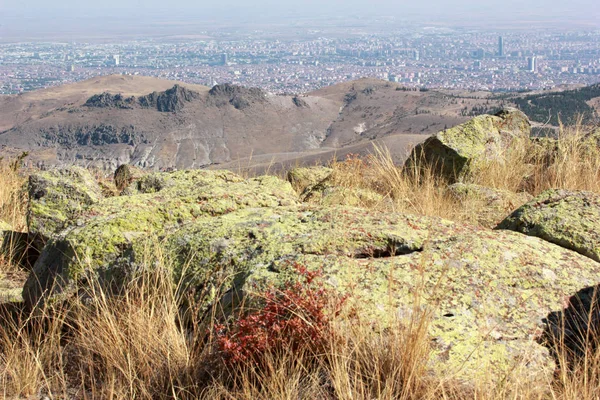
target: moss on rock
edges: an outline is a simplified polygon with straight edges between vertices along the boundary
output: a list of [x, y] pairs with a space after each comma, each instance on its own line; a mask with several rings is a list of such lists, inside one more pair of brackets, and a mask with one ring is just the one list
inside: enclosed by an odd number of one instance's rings
[[578, 252], [597, 261], [600, 261], [600, 196], [591, 192], [560, 190], [547, 190], [515, 211], [499, 224], [497, 228], [516, 231], [528, 235], [538, 237], [561, 246]]

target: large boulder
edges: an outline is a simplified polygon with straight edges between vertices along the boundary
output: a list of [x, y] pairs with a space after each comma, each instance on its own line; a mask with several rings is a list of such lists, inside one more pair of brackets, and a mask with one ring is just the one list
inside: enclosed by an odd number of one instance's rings
[[103, 198], [102, 190], [95, 179], [88, 170], [75, 166], [64, 169], [56, 169], [34, 173], [29, 178], [29, 206], [27, 216], [28, 231], [32, 235], [37, 235], [45, 240], [49, 239], [66, 227], [82, 212], [89, 206]]
[[497, 226], [498, 229], [511, 230], [537, 237], [582, 254], [600, 262], [600, 196], [591, 192], [560, 190], [547, 190], [532, 200], [516, 210]]
[[471, 171], [475, 169], [480, 161], [488, 159], [494, 159], [501, 156], [514, 139], [528, 139], [531, 133], [531, 126], [529, 120], [521, 111], [514, 109], [506, 109], [495, 115], [483, 115], [475, 117], [463, 124], [439, 132], [414, 148], [405, 164], [405, 170], [411, 171], [431, 168], [451, 183], [460, 181]]
[[63, 291], [87, 271], [110, 270], [107, 266], [116, 263], [120, 265], [129, 261], [131, 246], [146, 238], [163, 236], [182, 225], [200, 218], [223, 215], [245, 207], [267, 207], [288, 206], [298, 204], [298, 197], [290, 184], [274, 177], [267, 176], [246, 180], [228, 171], [187, 170], [170, 173], [156, 173], [147, 175], [136, 181], [126, 189], [129, 195], [106, 198], [74, 216], [69, 226], [51, 240], [42, 253], [24, 287], [24, 297], [30, 306], [38, 303], [46, 291], [54, 287], [54, 294]]
[[115, 292], [133, 274], [152, 263], [153, 244], [160, 243], [161, 252], [185, 298], [195, 297], [198, 302], [198, 312], [205, 316], [213, 315], [210, 308], [219, 303], [219, 311], [229, 310], [243, 298], [259, 302], [261, 291], [272, 286], [278, 286], [295, 273], [294, 264], [299, 263], [312, 270], [321, 269], [324, 283], [342, 294], [348, 294], [361, 319], [379, 329], [385, 329], [395, 317], [409, 318], [417, 303], [431, 311], [430, 335], [433, 348], [430, 365], [434, 371], [472, 381], [490, 374], [500, 380], [517, 365], [524, 365], [524, 379], [540, 379], [553, 371], [553, 360], [547, 349], [534, 341], [543, 330], [543, 320], [550, 312], [561, 309], [563, 299], [584, 287], [597, 283], [600, 276], [600, 264], [586, 257], [543, 240], [507, 231], [493, 231], [438, 219], [367, 210], [345, 206], [326, 207], [301, 204], [290, 184], [272, 176], [246, 180], [226, 171], [179, 171], [173, 173], [151, 174], [134, 183], [131, 195], [103, 199], [77, 216], [76, 221], [53, 238], [45, 248], [23, 290], [24, 298], [29, 305], [81, 295], [80, 289], [96, 280]]
[[475, 184], [456, 183], [448, 187], [449, 192], [454, 199], [464, 204], [466, 202], [474, 206], [472, 207], [480, 211], [475, 215], [473, 215], [475, 221], [483, 226], [491, 228], [495, 227], [510, 212], [514, 210], [533, 198], [533, 196], [525, 192], [516, 193], [511, 191], [487, 187]]

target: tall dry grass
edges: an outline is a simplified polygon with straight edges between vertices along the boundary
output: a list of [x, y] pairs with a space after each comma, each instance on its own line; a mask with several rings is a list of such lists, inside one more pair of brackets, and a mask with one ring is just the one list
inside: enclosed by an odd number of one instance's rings
[[22, 158], [18, 158], [13, 160], [0, 160], [0, 219], [10, 225], [14, 229], [20, 231], [26, 228], [25, 214], [27, 194], [25, 190], [25, 184], [27, 176], [21, 169], [21, 164]]
[[[548, 189], [586, 190], [600, 194], [600, 134], [596, 128], [577, 124], [569, 127], [561, 126], [556, 139], [541, 139], [531, 140], [527, 138], [514, 139], [510, 146], [494, 157], [480, 162], [463, 179], [464, 183], [478, 185], [511, 194], [526, 193], [535, 196]], [[376, 205], [387, 210], [429, 216], [435, 216], [457, 221], [481, 223], [477, 216], [483, 213], [493, 213], [491, 220], [497, 222], [520, 205], [517, 197], [507, 199], [505, 207], [495, 207], [484, 199], [473, 197], [460, 197], [452, 193], [446, 180], [440, 177], [435, 166], [417, 162], [410, 167], [396, 166], [388, 149], [376, 146], [374, 153], [365, 158], [351, 157], [344, 161], [333, 161], [330, 166], [334, 169], [333, 178], [335, 183], [345, 187], [369, 189], [383, 195], [388, 201]]]

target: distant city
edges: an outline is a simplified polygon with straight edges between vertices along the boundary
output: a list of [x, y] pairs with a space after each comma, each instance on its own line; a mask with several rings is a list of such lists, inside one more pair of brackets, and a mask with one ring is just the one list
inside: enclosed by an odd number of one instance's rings
[[271, 93], [303, 93], [334, 84], [363, 77], [370, 77], [397, 82], [413, 87], [500, 91], [551, 89], [561, 85], [587, 85], [600, 82], [600, 31], [484, 31], [480, 29], [424, 27], [418, 29], [390, 31], [360, 32], [344, 35], [329, 35], [315, 31], [299, 31], [294, 39], [287, 35], [279, 40], [273, 33], [254, 31], [232, 35], [225, 32], [200, 32], [194, 36], [162, 39], [158, 38], [133, 39], [98, 42], [37, 42], [0, 44], [0, 94], [15, 94], [87, 79], [100, 75], [115, 74], [145, 75], [212, 86], [223, 82], [262, 88]]

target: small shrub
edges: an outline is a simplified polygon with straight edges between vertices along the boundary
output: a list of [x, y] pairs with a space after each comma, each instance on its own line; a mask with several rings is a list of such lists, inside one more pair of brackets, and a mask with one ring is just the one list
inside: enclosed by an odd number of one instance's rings
[[[323, 286], [322, 281], [315, 279], [321, 276], [322, 271], [308, 271], [303, 265], [295, 264], [294, 268], [299, 273], [299, 279], [287, 283], [281, 291], [273, 288], [261, 294], [264, 299], [262, 307], [235, 320], [229, 324], [216, 324], [215, 328], [217, 349], [223, 361], [229, 365], [238, 365], [250, 362], [262, 365], [265, 353], [276, 354], [282, 352], [298, 353], [309, 350], [316, 354], [323, 354], [333, 334], [331, 320], [340, 313], [345, 297], [340, 298], [329, 289]], [[331, 298], [338, 298], [332, 308]]]

